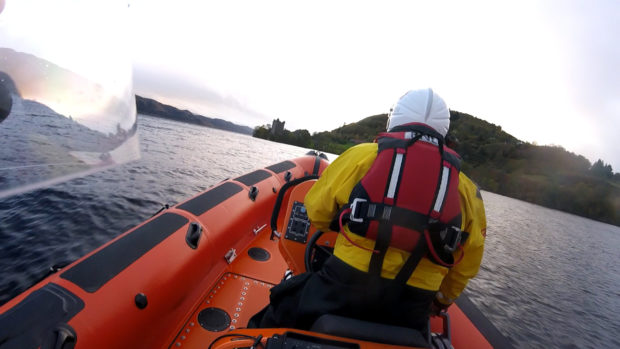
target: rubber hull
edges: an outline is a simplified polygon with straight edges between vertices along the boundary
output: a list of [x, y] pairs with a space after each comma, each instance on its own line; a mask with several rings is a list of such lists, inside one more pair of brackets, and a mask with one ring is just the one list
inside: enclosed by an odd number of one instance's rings
[[[288, 269], [296, 273], [305, 271], [303, 260], [304, 242], [272, 238], [270, 219], [280, 189], [289, 181], [312, 174], [321, 174], [328, 162], [317, 156], [305, 156], [276, 164], [218, 184], [194, 197], [163, 211], [38, 283], [19, 296], [0, 307], [0, 348], [176, 348], [206, 348], [224, 334], [237, 333], [262, 334], [263, 338], [284, 333], [290, 329], [251, 330], [244, 329], [250, 317], [268, 304], [270, 288], [279, 283]], [[455, 348], [483, 348], [491, 346], [484, 336], [457, 305], [449, 310], [452, 317], [452, 339]], [[302, 201], [310, 182], [284, 195], [283, 203], [277, 224], [283, 235], [290, 218], [291, 202]], [[339, 338], [362, 347], [394, 347], [384, 344]], [[335, 236], [333, 232], [321, 238], [319, 243], [328, 246], [334, 242]], [[229, 348], [239, 346], [221, 338], [214, 347]], [[319, 338], [336, 338], [328, 335], [314, 333]]]

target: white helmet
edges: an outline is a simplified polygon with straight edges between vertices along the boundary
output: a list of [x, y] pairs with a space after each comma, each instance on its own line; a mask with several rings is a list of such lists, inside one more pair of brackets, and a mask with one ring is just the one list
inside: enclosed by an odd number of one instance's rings
[[430, 88], [426, 89], [414, 90], [409, 91], [399, 99], [392, 109], [388, 117], [387, 130], [389, 133], [394, 127], [413, 123], [422, 123], [432, 128], [444, 137], [448, 131], [450, 123], [450, 112], [444, 100]]

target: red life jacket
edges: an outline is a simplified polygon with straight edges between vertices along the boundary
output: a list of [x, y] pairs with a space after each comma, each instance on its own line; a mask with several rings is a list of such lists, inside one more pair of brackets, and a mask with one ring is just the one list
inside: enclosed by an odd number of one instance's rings
[[417, 265], [420, 259], [426, 255], [434, 262], [447, 267], [454, 265], [454, 259], [452, 254], [460, 243], [461, 237], [461, 213], [458, 189], [460, 162], [458, 154], [444, 145], [443, 136], [422, 123], [398, 127], [392, 132], [380, 134], [377, 139], [378, 147], [378, 155], [369, 170], [355, 187], [350, 195], [347, 209], [349, 230], [354, 233], [376, 241], [369, 272], [380, 273], [383, 259], [389, 246], [411, 252], [411, 258], [403, 267], [401, 279], [406, 281]]

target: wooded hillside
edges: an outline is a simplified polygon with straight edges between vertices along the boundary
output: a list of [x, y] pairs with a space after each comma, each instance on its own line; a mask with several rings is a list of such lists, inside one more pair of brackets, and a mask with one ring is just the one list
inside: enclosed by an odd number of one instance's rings
[[[503, 131], [500, 127], [465, 113], [451, 111], [452, 120], [449, 135], [458, 140], [455, 149], [463, 159], [462, 170], [485, 190], [597, 220], [620, 226], [620, 173], [613, 174], [612, 166], [600, 160], [592, 164], [584, 157], [565, 150], [558, 146], [540, 146], [524, 142]], [[292, 132], [285, 130], [279, 135], [272, 134], [268, 125], [255, 128], [253, 136], [337, 154], [358, 143], [372, 141], [379, 132], [384, 132], [388, 114], [379, 114], [329, 131], [311, 134], [306, 130], [299, 130]]]

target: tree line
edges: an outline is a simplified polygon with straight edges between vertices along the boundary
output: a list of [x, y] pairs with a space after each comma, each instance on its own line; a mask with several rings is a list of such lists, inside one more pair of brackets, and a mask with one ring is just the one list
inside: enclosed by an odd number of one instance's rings
[[[462, 112], [451, 111], [451, 123], [449, 137], [455, 141], [454, 149], [462, 156], [462, 170], [478, 184], [482, 189], [544, 206], [620, 226], [620, 173], [614, 173], [612, 166], [600, 159], [593, 163], [584, 157], [568, 151], [559, 146], [542, 146], [523, 142], [505, 132], [498, 126]], [[387, 120], [387, 113], [368, 117], [356, 123], [346, 124], [334, 130], [310, 134], [307, 130], [283, 131], [278, 134], [272, 134], [270, 125], [260, 126], [254, 129], [254, 136], [278, 142], [339, 154], [355, 144], [373, 141], [377, 134], [384, 131]]]

